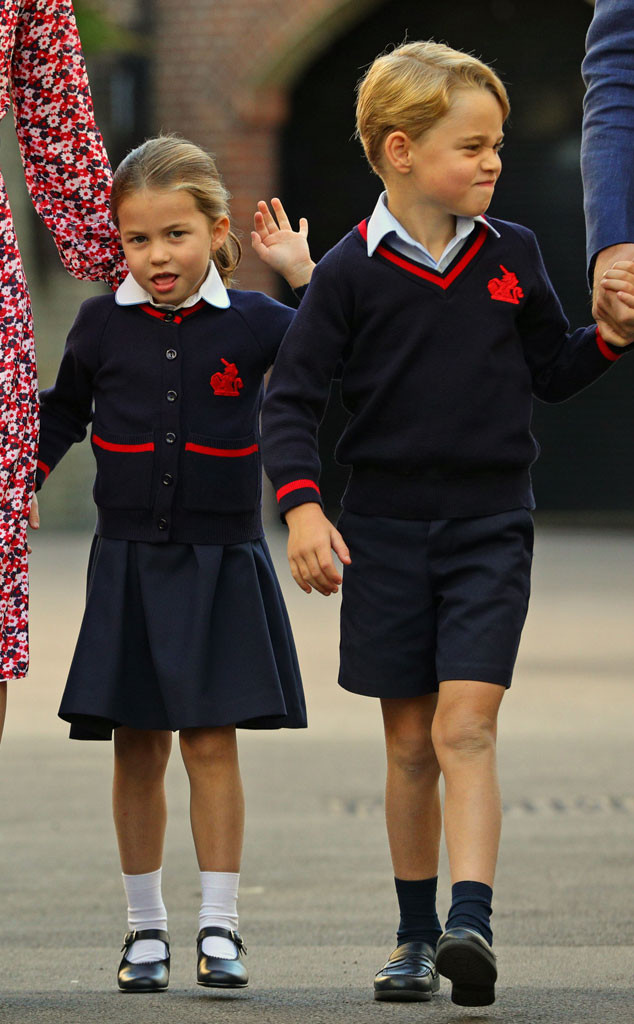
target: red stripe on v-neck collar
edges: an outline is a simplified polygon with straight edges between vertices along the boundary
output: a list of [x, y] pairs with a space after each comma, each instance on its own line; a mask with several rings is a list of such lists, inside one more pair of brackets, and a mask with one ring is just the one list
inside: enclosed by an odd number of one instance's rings
[[[380, 245], [374, 250], [384, 258], [396, 265], [415, 275], [431, 282], [446, 290], [468, 265], [483, 245], [488, 228], [482, 224], [476, 238], [469, 248], [459, 261], [447, 275], [443, 276], [412, 262]], [[367, 242], [367, 220], [363, 220], [357, 227], [363, 239]]]

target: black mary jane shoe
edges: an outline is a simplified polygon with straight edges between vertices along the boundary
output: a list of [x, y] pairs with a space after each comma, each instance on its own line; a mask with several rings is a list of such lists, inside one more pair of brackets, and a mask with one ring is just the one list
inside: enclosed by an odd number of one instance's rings
[[393, 951], [385, 965], [377, 974], [374, 981], [374, 999], [386, 1001], [428, 1001], [439, 991], [440, 981], [436, 968], [434, 948], [424, 941], [409, 941], [401, 944]]
[[[170, 970], [170, 959], [169, 936], [166, 931], [155, 929], [144, 929], [144, 930], [128, 932], [124, 937], [122, 949], [124, 955], [119, 966], [117, 978], [119, 990], [129, 992], [156, 992], [165, 990], [168, 986]], [[156, 939], [166, 944], [167, 958], [156, 961], [143, 963], [132, 963], [126, 959], [127, 952], [136, 940]]]
[[467, 928], [457, 927], [446, 930], [438, 941], [436, 956], [436, 962], [440, 974], [452, 981], [451, 1000], [458, 1005], [472, 1007], [491, 1005], [495, 1000], [495, 982], [497, 978], [496, 957], [489, 943], [477, 931]]
[[[247, 950], [238, 932], [220, 927], [210, 926], [200, 930], [197, 939], [197, 982], [200, 986], [219, 988], [242, 988], [248, 986], [248, 974], [246, 969], [240, 961], [240, 956], [246, 954]], [[202, 947], [203, 940], [209, 936], [217, 936], [229, 939], [233, 942], [236, 948], [236, 957], [231, 959], [203, 954]]]

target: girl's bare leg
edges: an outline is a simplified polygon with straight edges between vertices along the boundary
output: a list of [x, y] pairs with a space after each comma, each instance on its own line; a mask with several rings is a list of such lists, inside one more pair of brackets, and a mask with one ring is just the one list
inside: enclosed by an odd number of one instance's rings
[[164, 779], [171, 748], [172, 734], [166, 731], [131, 729], [123, 726], [114, 730], [114, 748], [113, 813], [123, 873], [134, 875], [156, 871], [161, 867], [167, 816]]
[[180, 730], [180, 747], [190, 782], [191, 795], [190, 810], [192, 830], [200, 871], [228, 872], [237, 873], [240, 869], [244, 829], [244, 798], [239, 766], [236, 733], [234, 725], [220, 728], [196, 728]]

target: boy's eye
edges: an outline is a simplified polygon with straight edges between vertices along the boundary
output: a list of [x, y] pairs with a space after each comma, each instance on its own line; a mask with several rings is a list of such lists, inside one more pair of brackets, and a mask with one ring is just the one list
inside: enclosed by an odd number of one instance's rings
[[500, 142], [496, 144], [494, 148], [496, 152], [498, 152], [505, 147], [503, 142]]
[[170, 233], [171, 236], [175, 238], [179, 238], [185, 235], [185, 231], [181, 230], [172, 230]]
[[137, 235], [129, 239], [129, 242], [135, 244], [142, 244], [147, 240], [146, 236], [141, 235]]

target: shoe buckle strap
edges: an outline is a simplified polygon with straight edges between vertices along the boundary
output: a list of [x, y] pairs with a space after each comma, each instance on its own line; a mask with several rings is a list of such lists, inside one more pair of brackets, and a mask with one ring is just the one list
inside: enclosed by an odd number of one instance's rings
[[246, 955], [247, 953], [247, 949], [240, 935], [237, 931], [231, 930], [231, 939], [237, 947], [239, 954]]
[[169, 955], [169, 936], [167, 932], [159, 929], [144, 929], [140, 930], [133, 930], [128, 932], [124, 935], [123, 944], [121, 948], [121, 952], [128, 951], [135, 941], [140, 941], [146, 939], [154, 939], [163, 942], [167, 948]]

